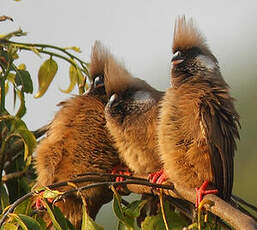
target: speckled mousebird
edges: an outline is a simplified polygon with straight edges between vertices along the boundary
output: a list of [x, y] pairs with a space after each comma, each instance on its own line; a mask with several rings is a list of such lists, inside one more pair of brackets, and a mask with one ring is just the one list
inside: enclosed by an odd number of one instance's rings
[[[40, 143], [37, 147], [36, 154], [35, 166], [38, 176], [37, 180], [38, 186], [45, 186], [62, 181], [66, 181], [72, 178], [76, 175], [88, 172], [111, 172], [112, 168], [120, 164], [119, 158], [108, 131], [105, 126], [104, 107], [107, 100], [104, 87], [104, 68], [108, 59], [112, 55], [97, 41], [93, 47], [91, 57], [90, 73], [93, 80], [91, 87], [87, 93], [83, 95], [74, 97], [60, 104], [62, 108], [58, 111], [50, 125], [47, 135]], [[113, 195], [111, 190], [103, 186], [81, 192], [87, 201], [87, 207], [88, 213], [94, 220], [102, 205], [110, 201]], [[60, 207], [65, 216], [75, 225], [76, 229], [80, 229], [82, 214], [82, 202], [79, 196], [74, 194], [55, 204]], [[63, 187], [58, 190], [65, 191], [72, 188]], [[78, 184], [79, 187], [88, 183]]]
[[172, 65], [171, 72], [171, 81], [172, 87], [167, 90], [162, 102], [158, 132], [160, 154], [164, 167], [164, 173], [172, 182], [180, 184], [190, 188], [197, 187], [198, 192], [196, 204], [197, 207], [203, 195], [214, 191], [205, 190], [207, 187], [212, 188], [217, 188], [219, 196], [226, 200], [230, 200], [233, 184], [234, 162], [234, 155], [236, 148], [236, 139], [239, 139], [239, 116], [235, 109], [232, 98], [229, 93], [229, 87], [222, 77], [217, 59], [210, 50], [203, 35], [200, 33], [192, 19], [187, 21], [184, 17], [179, 17], [176, 21], [174, 32]]
[[161, 168], [162, 167], [158, 153], [157, 138], [157, 134], [156, 130], [157, 126], [157, 119], [159, 112], [158, 102], [162, 99], [163, 93], [153, 88], [143, 80], [134, 77], [112, 57], [111, 57], [107, 63], [105, 71], [105, 77], [104, 81], [106, 92], [109, 98], [109, 100], [105, 108], [105, 114], [108, 128], [115, 141], [115, 145], [119, 151], [120, 157], [133, 173], [145, 175]]

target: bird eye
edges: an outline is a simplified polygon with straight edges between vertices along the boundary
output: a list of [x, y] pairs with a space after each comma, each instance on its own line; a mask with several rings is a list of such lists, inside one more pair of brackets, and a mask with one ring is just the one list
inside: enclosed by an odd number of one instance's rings
[[97, 76], [94, 80], [94, 82], [93, 85], [94, 83], [94, 88], [97, 88], [105, 86], [104, 85], [104, 79], [103, 75], [101, 75]]

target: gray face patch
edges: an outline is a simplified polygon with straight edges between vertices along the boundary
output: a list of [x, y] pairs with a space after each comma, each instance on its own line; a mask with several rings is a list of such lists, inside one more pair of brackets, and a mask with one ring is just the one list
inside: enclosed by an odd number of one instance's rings
[[196, 57], [197, 62], [201, 64], [200, 65], [204, 67], [210, 71], [214, 71], [218, 67], [216, 62], [215, 62], [210, 58], [208, 56], [202, 55], [200, 55]]
[[155, 103], [155, 100], [150, 93], [151, 92], [143, 91], [137, 91], [133, 94], [133, 98], [136, 102], [141, 104], [142, 103]]

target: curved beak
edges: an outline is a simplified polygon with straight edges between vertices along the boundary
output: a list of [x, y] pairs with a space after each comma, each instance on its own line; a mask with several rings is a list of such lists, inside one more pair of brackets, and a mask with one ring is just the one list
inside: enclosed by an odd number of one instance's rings
[[93, 83], [94, 87], [95, 88], [99, 88], [104, 86], [104, 79], [102, 75], [97, 76], [94, 80], [94, 85]]
[[174, 66], [175, 65], [182, 63], [184, 60], [181, 55], [179, 51], [177, 51], [173, 56], [171, 60], [171, 62]]
[[117, 104], [118, 94], [114, 93], [113, 93], [109, 99], [108, 104], [111, 108], [112, 107], [116, 105]]

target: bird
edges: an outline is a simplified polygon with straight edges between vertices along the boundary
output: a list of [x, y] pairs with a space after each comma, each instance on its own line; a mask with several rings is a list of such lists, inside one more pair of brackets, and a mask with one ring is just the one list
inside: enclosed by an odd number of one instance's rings
[[157, 119], [159, 112], [159, 108], [158, 104], [163, 95], [163, 92], [156, 90], [143, 80], [133, 77], [131, 73], [129, 73], [125, 67], [112, 57], [110, 57], [106, 65], [104, 82], [106, 93], [109, 99], [105, 107], [105, 111], [106, 125], [114, 140], [114, 145], [118, 150], [120, 159], [124, 162], [132, 173], [138, 175], [146, 175], [158, 170], [162, 167], [158, 152], [157, 131]]
[[[107, 61], [111, 55], [107, 49], [97, 40], [92, 49], [91, 57], [90, 74], [93, 80], [90, 89], [83, 95], [73, 97], [61, 103], [61, 107], [50, 124], [46, 137], [37, 145], [36, 152], [35, 167], [37, 174], [37, 186], [45, 186], [74, 178], [75, 175], [90, 172], [100, 172], [102, 173], [111, 172], [113, 167], [121, 164], [118, 154], [111, 137], [105, 125], [104, 107], [108, 100], [105, 92], [104, 83], [104, 69]], [[113, 194], [111, 190], [106, 186], [103, 186], [83, 191], [81, 192], [87, 203], [87, 211], [90, 217], [94, 220], [102, 205], [112, 200]], [[74, 229], [80, 229], [82, 217], [82, 199], [78, 196], [74, 194], [60, 201], [55, 203], [76, 228]], [[72, 187], [60, 187], [59, 191], [66, 191]], [[78, 186], [86, 185], [92, 182], [88, 183], [78, 184]]]
[[229, 87], [222, 76], [218, 62], [216, 58], [211, 51], [203, 34], [200, 32], [193, 19], [186, 20], [185, 16], [181, 16], [176, 19], [174, 30], [173, 45], [172, 49], [173, 55], [171, 62], [171, 87], [166, 91], [161, 104], [158, 127], [158, 136], [159, 152], [164, 168], [163, 175], [165, 179], [188, 188], [196, 188], [197, 192], [196, 207], [201, 200], [203, 195], [210, 193], [215, 193], [225, 200], [230, 200], [233, 184], [234, 162], [234, 157], [237, 146], [236, 139], [239, 139], [239, 130], [240, 126], [239, 117], [234, 105], [234, 101], [229, 92]]

